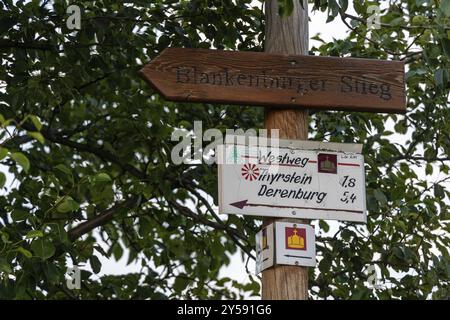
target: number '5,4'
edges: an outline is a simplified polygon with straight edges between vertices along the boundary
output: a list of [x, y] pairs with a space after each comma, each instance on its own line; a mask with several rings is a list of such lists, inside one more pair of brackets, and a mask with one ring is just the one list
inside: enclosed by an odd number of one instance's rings
[[351, 193], [349, 191], [345, 191], [342, 198], [340, 200], [341, 202], [348, 203], [351, 201], [351, 203], [355, 203], [354, 202], [356, 199], [356, 197], [354, 193], [349, 194]]

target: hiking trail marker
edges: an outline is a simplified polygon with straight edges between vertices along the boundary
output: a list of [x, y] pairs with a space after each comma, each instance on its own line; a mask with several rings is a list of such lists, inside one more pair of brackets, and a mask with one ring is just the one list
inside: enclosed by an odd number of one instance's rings
[[316, 264], [316, 251], [314, 227], [310, 225], [306, 224], [283, 222], [274, 222], [275, 234], [275, 264], [290, 265], [314, 267]]
[[289, 265], [313, 267], [316, 265], [315, 230], [313, 226], [305, 224], [286, 222], [281, 222], [277, 221], [262, 228], [256, 235], [256, 261], [255, 266], [257, 274], [275, 265]]
[[219, 213], [295, 218], [343, 220], [366, 223], [366, 210], [364, 161], [361, 151], [362, 146], [358, 144], [323, 143], [311, 141], [285, 140], [279, 139], [279, 147], [271, 146], [270, 139], [258, 138], [258, 145], [242, 143], [245, 138], [237, 136], [227, 136], [225, 145], [218, 147], [219, 197]]
[[310, 109], [344, 110], [364, 112], [406, 113], [404, 74], [404, 63], [400, 61], [389, 61], [370, 59], [347, 58], [231, 51], [181, 48], [168, 48], [139, 71], [141, 77], [168, 100], [184, 102], [200, 102], [230, 104], [289, 107], [306, 107]]
[[263, 228], [258, 232], [256, 233], [255, 237], [256, 237], [255, 241], [256, 247], [256, 263], [255, 261], [256, 274], [258, 274], [264, 270], [273, 266], [275, 257], [275, 248], [273, 223]]

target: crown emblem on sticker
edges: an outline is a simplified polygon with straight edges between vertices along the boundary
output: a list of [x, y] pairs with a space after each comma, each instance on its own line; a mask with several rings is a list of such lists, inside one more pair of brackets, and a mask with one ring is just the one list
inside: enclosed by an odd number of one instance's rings
[[306, 230], [303, 228], [299, 228], [293, 227], [295, 228], [286, 227], [285, 229], [286, 245], [286, 249], [306, 250]]
[[319, 154], [318, 157], [318, 172], [329, 173], [337, 174], [337, 155], [335, 154]]

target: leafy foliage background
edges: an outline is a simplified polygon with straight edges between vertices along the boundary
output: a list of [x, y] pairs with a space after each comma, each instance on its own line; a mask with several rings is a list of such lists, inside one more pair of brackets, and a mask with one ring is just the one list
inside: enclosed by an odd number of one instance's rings
[[[259, 294], [259, 279], [244, 284], [218, 275], [219, 269], [230, 262], [230, 255], [241, 249], [245, 256], [253, 256], [254, 236], [259, 224], [258, 219], [236, 216], [218, 217], [210, 205], [217, 202], [216, 169], [214, 165], [174, 165], [170, 160], [170, 152], [175, 143], [170, 138], [174, 127], [192, 129], [194, 120], [203, 121], [203, 128], [258, 128], [262, 126], [263, 110], [255, 107], [173, 103], [161, 100], [136, 74], [142, 65], [170, 46], [263, 51], [264, 17], [261, 3], [246, 0], [138, 1], [23, 1], [1, 0], [0, 5], [0, 116], [0, 167], [14, 177], [13, 181], [0, 171], [0, 297], [10, 299], [55, 298], [235, 298]], [[366, 162], [368, 217], [367, 226], [340, 222], [338, 232], [330, 234], [327, 222], [321, 220], [317, 249], [320, 262], [316, 270], [310, 269], [310, 295], [315, 298], [450, 298], [450, 285], [448, 186], [450, 153], [449, 72], [450, 46], [450, 0], [415, 0], [383, 2], [380, 29], [367, 29], [368, 7], [380, 1], [352, 1], [358, 16], [349, 14], [347, 0], [317, 0], [310, 3], [315, 9], [328, 12], [328, 21], [341, 18], [349, 28], [348, 37], [313, 48], [311, 54], [403, 60], [407, 63], [407, 114], [403, 116], [376, 114], [311, 111], [310, 138], [316, 140], [363, 143]], [[89, 264], [95, 274], [102, 268], [98, 255], [120, 259], [127, 250], [129, 254], [128, 261], [142, 264], [141, 273], [96, 277], [83, 270], [82, 290], [72, 292], [66, 288], [64, 277], [67, 266]], [[67, 30], [68, 4], [78, 4], [82, 9], [81, 31]], [[374, 288], [367, 286], [367, 267], [375, 264], [382, 276], [382, 284]], [[288, 15], [293, 5], [292, 0], [280, 0], [280, 14]], [[99, 246], [99, 238], [107, 245]]]

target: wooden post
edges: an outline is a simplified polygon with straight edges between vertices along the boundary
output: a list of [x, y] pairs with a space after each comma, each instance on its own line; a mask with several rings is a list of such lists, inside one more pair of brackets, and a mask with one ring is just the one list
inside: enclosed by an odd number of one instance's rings
[[[294, 9], [291, 16], [281, 18], [278, 14], [278, 0], [267, 0], [265, 5], [266, 23], [266, 27], [265, 34], [266, 38], [265, 45], [265, 51], [269, 53], [274, 53], [307, 55], [309, 42], [307, 1], [303, 0], [304, 10], [299, 1], [294, 0]], [[262, 272], [262, 299], [267, 300], [306, 300], [308, 297], [308, 267], [286, 266], [275, 266]], [[265, 119], [265, 129], [279, 129], [279, 138], [306, 140], [308, 135], [308, 110], [270, 108], [266, 108]], [[277, 219], [266, 219], [265, 225], [274, 221]], [[293, 219], [287, 221], [301, 223], [304, 221]]]

